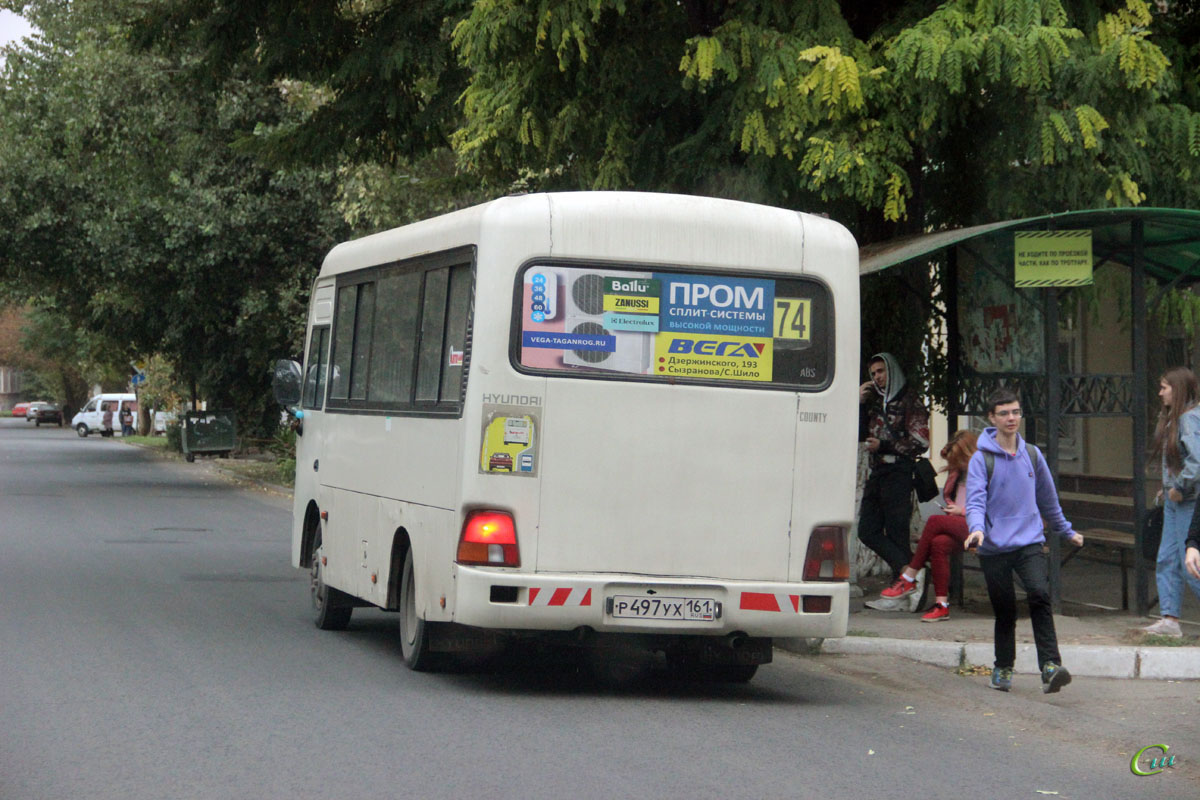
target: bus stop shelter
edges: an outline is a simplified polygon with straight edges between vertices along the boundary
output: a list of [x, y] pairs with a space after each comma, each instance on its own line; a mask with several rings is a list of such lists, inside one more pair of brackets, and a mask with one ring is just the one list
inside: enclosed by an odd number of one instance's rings
[[[960, 416], [984, 416], [986, 398], [997, 386], [1010, 385], [1018, 390], [1026, 412], [1026, 438], [1035, 439], [1038, 424], [1047, 432], [1058, 431], [1063, 420], [1073, 418], [1128, 418], [1132, 424], [1132, 530], [1136, 612], [1146, 616], [1151, 606], [1149, 589], [1153, 563], [1142, 557], [1142, 522], [1147, 514], [1146, 459], [1154, 375], [1148, 375], [1147, 320], [1171, 290], [1187, 288], [1200, 281], [1200, 211], [1163, 208], [1126, 208], [1082, 211], [1005, 221], [893, 240], [860, 248], [860, 276], [863, 281], [882, 271], [904, 265], [940, 270], [950, 387], [948, 415], [952, 431]], [[1101, 268], [1122, 270], [1127, 274], [1118, 291], [1127, 291], [1130, 371], [1106, 374], [1074, 373], [1059, 361], [1060, 294], [1091, 283], [1091, 275]], [[1061, 606], [1060, 539], [1049, 536], [1052, 598], [1057, 611]], [[1045, 458], [1057, 484], [1059, 477], [1059, 435], [1046, 436]], [[981, 296], [1001, 299], [993, 307], [1012, 318], [990, 318], [981, 311]]]

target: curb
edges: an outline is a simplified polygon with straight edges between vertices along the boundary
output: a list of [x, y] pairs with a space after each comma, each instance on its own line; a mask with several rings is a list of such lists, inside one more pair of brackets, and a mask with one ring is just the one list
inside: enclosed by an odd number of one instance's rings
[[[1200, 647], [1159, 647], [1076, 645], [1062, 645], [1060, 650], [1064, 663], [1074, 676], [1132, 679], [1174, 680], [1200, 680]], [[786, 650], [803, 654], [872, 655], [890, 655], [947, 668], [957, 668], [968, 665], [987, 665], [993, 662], [993, 645], [989, 643], [969, 643], [871, 637], [850, 636], [836, 639], [777, 640], [777, 645]], [[1034, 644], [1019, 644], [1014, 670], [1018, 674], [1039, 674]]]

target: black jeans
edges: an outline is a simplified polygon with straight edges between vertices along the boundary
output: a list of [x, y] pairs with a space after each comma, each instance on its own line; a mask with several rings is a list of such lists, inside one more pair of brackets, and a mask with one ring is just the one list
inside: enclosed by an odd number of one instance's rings
[[912, 484], [912, 463], [903, 461], [891, 464], [881, 464], [871, 472], [863, 491], [858, 524], [858, 539], [886, 561], [891, 566], [894, 581], [911, 560], [910, 531]]
[[1017, 609], [1013, 578], [1014, 573], [1018, 576], [1026, 592], [1040, 669], [1050, 662], [1061, 664], [1050, 598], [1047, 559], [1040, 543], [1028, 545], [1017, 550], [991, 555], [980, 555], [979, 560], [995, 616], [994, 634], [995, 640], [995, 667], [1012, 668], [1015, 660], [1015, 633]]

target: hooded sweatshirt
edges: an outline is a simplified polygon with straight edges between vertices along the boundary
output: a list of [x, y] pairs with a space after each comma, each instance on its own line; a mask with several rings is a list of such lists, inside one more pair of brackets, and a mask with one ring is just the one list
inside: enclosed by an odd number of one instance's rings
[[[1017, 434], [1015, 455], [1004, 450], [996, 440], [997, 429], [989, 426], [978, 439], [978, 449], [968, 464], [966, 514], [969, 531], [982, 530], [985, 536], [979, 548], [979, 555], [991, 555], [1016, 550], [1028, 545], [1044, 542], [1043, 517], [1049, 522], [1050, 529], [1065, 538], [1072, 532], [1072, 527], [1064, 517], [1049, 469], [1039, 449], [1036, 466], [1031, 460], [1025, 441]], [[985, 451], [994, 454], [994, 469], [989, 483], [984, 455]]]
[[887, 367], [887, 383], [882, 390], [872, 382], [875, 392], [860, 407], [860, 442], [871, 436], [881, 441], [879, 449], [871, 455], [870, 463], [872, 470], [881, 463], [891, 463], [901, 459], [914, 459], [929, 448], [929, 416], [926, 408], [907, 388], [904, 372], [892, 354], [883, 352], [873, 355], [868, 364], [882, 359]]

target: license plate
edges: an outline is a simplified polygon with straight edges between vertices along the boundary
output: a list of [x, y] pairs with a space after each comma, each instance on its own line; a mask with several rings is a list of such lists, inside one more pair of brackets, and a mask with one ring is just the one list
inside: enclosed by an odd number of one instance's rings
[[610, 616], [621, 618], [652, 619], [683, 621], [712, 621], [720, 617], [720, 605], [718, 601], [708, 598], [662, 597], [616, 595], [609, 598]]

